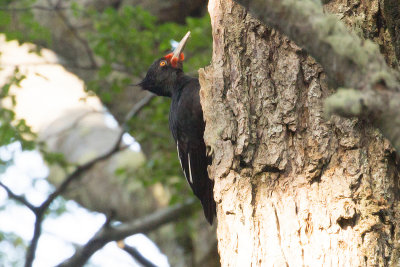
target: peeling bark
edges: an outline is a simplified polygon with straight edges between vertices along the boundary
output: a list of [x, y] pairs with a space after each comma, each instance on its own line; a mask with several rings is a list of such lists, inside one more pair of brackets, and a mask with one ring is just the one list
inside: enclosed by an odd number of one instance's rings
[[[213, 57], [211, 65], [200, 71], [201, 99], [206, 123], [205, 140], [213, 154], [213, 163], [209, 170], [210, 175], [215, 181], [214, 195], [218, 206], [218, 245], [222, 266], [396, 266], [399, 262], [399, 167], [394, 150], [376, 129], [364, 121], [334, 117], [327, 123], [323, 118], [323, 100], [334, 92], [327, 84], [324, 70], [298, 46], [274, 30], [267, 28], [232, 1], [210, 0], [209, 7], [213, 30]], [[374, 16], [368, 16], [372, 10], [358, 8], [356, 1], [329, 1], [324, 9], [339, 15], [348, 22], [356, 23], [354, 16], [358, 18], [366, 37], [375, 32], [384, 32], [384, 24], [379, 24]], [[392, 42], [385, 42], [385, 36], [374, 35], [373, 41], [379, 41], [386, 56], [393, 51]], [[348, 8], [343, 13], [339, 6]]]

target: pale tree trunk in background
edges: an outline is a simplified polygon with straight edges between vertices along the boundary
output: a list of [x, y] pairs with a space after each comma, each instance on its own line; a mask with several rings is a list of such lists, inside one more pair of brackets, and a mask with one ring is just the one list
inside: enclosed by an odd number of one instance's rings
[[[209, 10], [212, 21], [214, 43], [212, 65], [200, 71], [201, 95], [206, 123], [205, 139], [213, 154], [213, 165], [208, 169], [215, 182], [215, 198], [218, 204], [218, 244], [222, 266], [400, 266], [399, 233], [399, 167], [396, 156], [388, 141], [375, 129], [367, 123], [353, 119], [334, 117], [327, 123], [323, 118], [323, 99], [334, 92], [333, 88], [329, 88], [322, 68], [300, 48], [276, 31], [267, 28], [254, 19], [241, 7], [229, 0], [209, 0]], [[383, 1], [330, 1], [325, 7], [363, 35], [379, 43], [390, 65], [395, 66], [395, 50], [391, 44], [391, 37], [385, 26]]]

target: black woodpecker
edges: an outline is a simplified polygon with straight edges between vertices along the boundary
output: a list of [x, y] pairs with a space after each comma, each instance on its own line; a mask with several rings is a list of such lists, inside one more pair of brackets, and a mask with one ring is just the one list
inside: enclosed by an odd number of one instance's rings
[[191, 32], [188, 32], [181, 41], [173, 52], [155, 61], [150, 67], [144, 79], [139, 84], [144, 90], [148, 90], [158, 95], [172, 98], [169, 115], [169, 127], [176, 144], [179, 158], [183, 172], [187, 180], [195, 195], [200, 199], [206, 219], [211, 225], [216, 214], [216, 205], [213, 196], [213, 188], [214, 182], [208, 177], [207, 167], [211, 162], [210, 158], [206, 156], [206, 148], [203, 137], [205, 126], [199, 93], [200, 87], [198, 79], [184, 75], [182, 68], [182, 63], [184, 59], [183, 50]]

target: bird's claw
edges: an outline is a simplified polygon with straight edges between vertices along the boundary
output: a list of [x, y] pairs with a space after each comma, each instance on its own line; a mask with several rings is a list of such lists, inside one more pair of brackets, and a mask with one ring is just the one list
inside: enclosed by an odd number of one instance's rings
[[213, 147], [209, 146], [206, 146], [206, 154], [208, 157], [212, 157], [214, 155], [214, 151]]

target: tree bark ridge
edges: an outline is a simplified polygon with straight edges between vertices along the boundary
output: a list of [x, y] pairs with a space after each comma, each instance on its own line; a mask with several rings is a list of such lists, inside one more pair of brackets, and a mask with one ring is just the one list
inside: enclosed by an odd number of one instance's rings
[[[271, 0], [267, 1], [253, 0], [249, 1], [237, 0], [235, 1], [246, 6], [252, 14], [267, 24], [285, 34], [302, 47], [324, 67], [333, 84], [363, 90], [369, 95], [373, 94], [378, 97], [378, 102], [388, 103], [386, 95], [396, 103], [400, 102], [400, 87], [398, 74], [388, 67], [383, 56], [379, 53], [378, 46], [369, 40], [363, 40], [353, 32], [348, 31], [343, 23], [333, 15], [324, 13], [321, 4], [312, 0], [292, 1], [281, 1]], [[396, 149], [400, 151], [400, 138], [396, 132], [400, 132], [400, 122], [398, 118], [398, 109], [396, 104], [385, 105], [384, 111], [379, 105], [372, 105], [365, 107], [370, 113], [365, 113], [363, 108], [358, 113], [358, 117], [366, 117], [371, 116], [376, 127], [380, 128]], [[393, 36], [394, 45], [397, 36]], [[388, 22], [396, 21], [390, 18]], [[391, 13], [387, 11], [389, 19]]]

